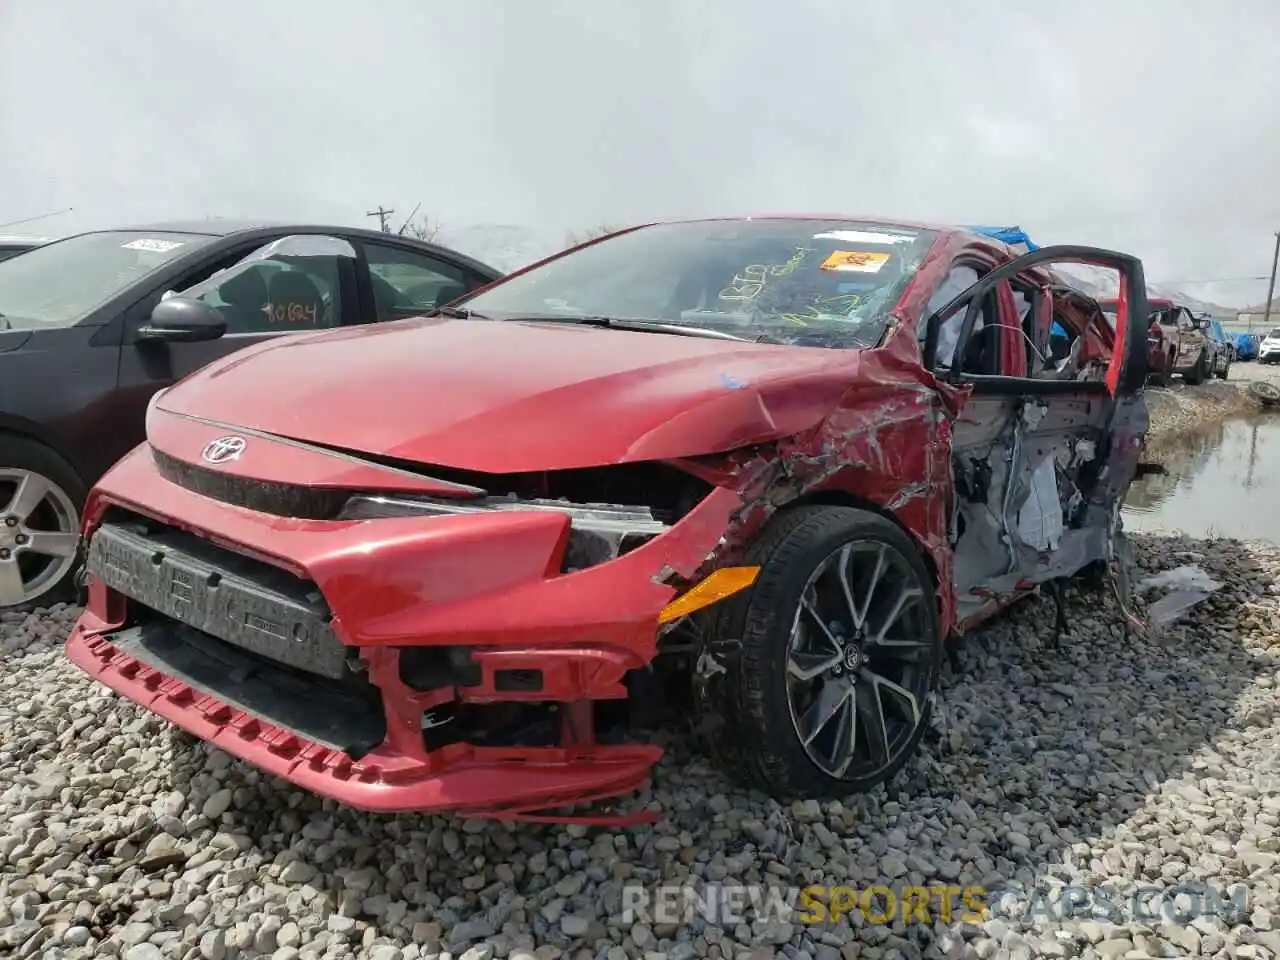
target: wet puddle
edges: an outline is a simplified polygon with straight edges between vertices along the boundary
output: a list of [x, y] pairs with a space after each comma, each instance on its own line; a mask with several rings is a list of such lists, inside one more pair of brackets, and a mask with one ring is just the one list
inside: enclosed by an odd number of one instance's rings
[[1196, 434], [1160, 444], [1160, 459], [1168, 474], [1143, 477], [1132, 485], [1122, 514], [1128, 532], [1184, 533], [1194, 537], [1231, 537], [1280, 543], [1280, 415], [1263, 415], [1223, 422]]

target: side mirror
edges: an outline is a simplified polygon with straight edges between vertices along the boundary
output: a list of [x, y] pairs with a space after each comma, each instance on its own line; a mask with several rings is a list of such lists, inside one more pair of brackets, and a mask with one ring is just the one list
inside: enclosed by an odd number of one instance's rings
[[218, 310], [201, 300], [175, 296], [161, 301], [153, 310], [148, 323], [139, 328], [137, 336], [138, 341], [165, 342], [195, 342], [212, 340], [223, 336], [226, 331], [226, 320]]

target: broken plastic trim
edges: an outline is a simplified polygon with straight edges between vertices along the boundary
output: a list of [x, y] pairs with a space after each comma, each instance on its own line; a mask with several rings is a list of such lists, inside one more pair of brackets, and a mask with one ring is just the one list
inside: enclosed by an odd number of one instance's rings
[[605, 562], [671, 529], [668, 524], [654, 518], [651, 508], [635, 505], [607, 504], [576, 504], [566, 500], [524, 499], [513, 496], [502, 498], [489, 497], [465, 501], [448, 501], [423, 497], [401, 496], [357, 495], [347, 501], [338, 516], [337, 520], [362, 520], [428, 516], [450, 516], [498, 512], [550, 511], [568, 515], [571, 523], [570, 541], [566, 553], [566, 573]]

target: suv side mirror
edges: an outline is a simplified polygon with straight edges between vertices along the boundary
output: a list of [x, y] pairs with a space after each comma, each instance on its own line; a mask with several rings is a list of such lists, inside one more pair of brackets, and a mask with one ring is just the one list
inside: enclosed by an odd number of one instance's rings
[[167, 342], [198, 342], [220, 338], [226, 331], [226, 320], [218, 310], [202, 300], [174, 296], [161, 301], [153, 310], [148, 323], [139, 328], [137, 336], [138, 341]]

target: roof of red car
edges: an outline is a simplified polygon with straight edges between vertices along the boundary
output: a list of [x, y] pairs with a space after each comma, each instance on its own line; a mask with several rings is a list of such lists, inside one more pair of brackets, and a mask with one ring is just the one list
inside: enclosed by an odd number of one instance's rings
[[[1169, 298], [1148, 296], [1147, 301], [1149, 307], [1171, 308], [1175, 306], [1175, 302]], [[1099, 298], [1098, 301], [1099, 305], [1113, 305], [1117, 303], [1117, 298], [1113, 297]]]
[[859, 215], [844, 213], [798, 213], [775, 212], [771, 213], [751, 213], [698, 217], [676, 218], [666, 222], [692, 222], [775, 219], [823, 221], [840, 221], [878, 224], [945, 233], [965, 233], [984, 239], [990, 239], [959, 226], [908, 220], [894, 217], [886, 217], [871, 215]]

